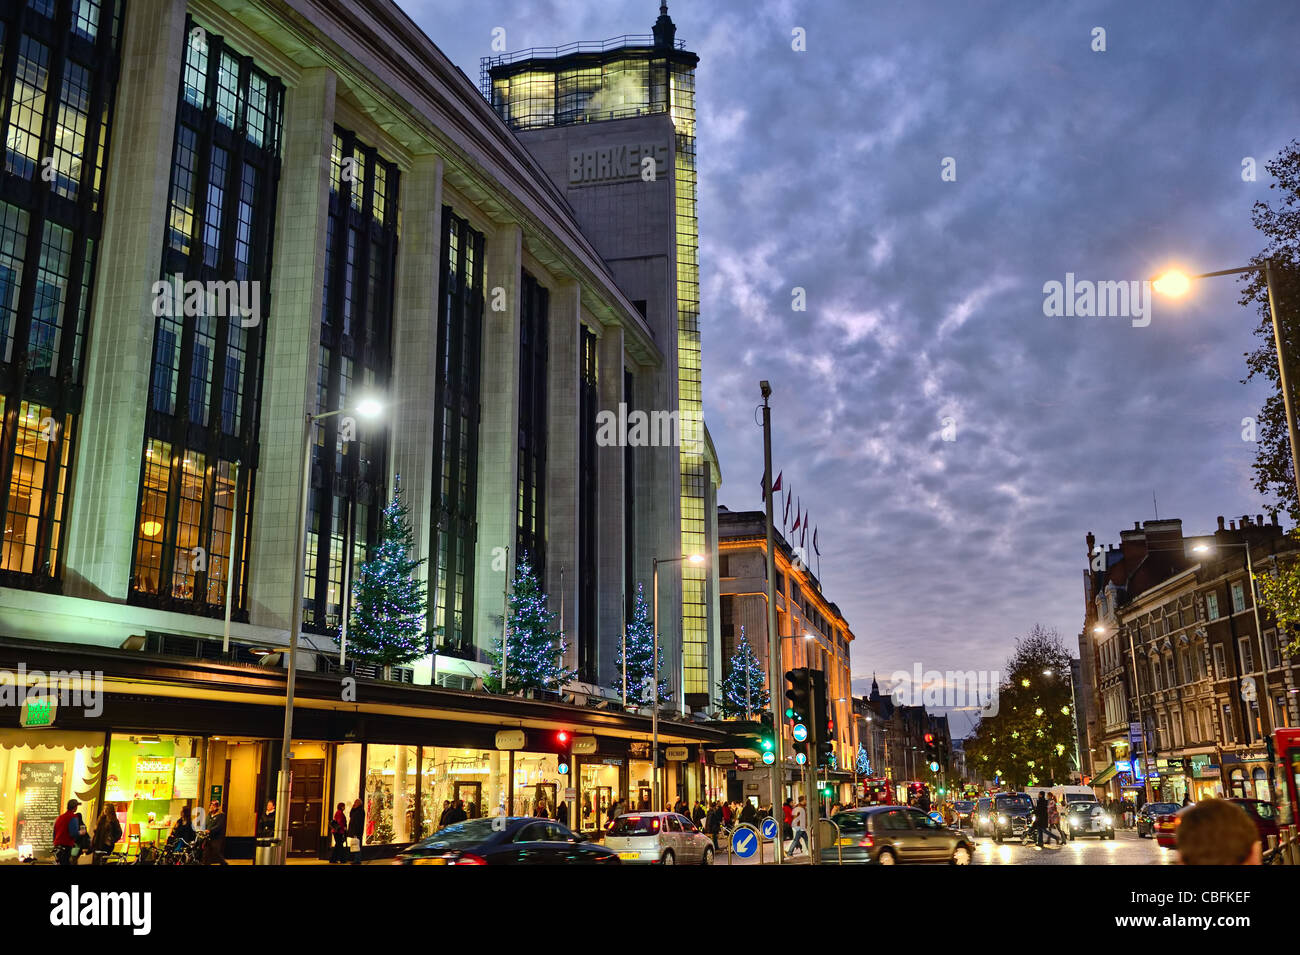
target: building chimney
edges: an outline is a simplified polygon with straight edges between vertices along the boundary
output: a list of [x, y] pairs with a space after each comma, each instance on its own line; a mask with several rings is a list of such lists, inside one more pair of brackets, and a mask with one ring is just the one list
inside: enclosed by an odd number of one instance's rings
[[1257, 525], [1262, 527], [1264, 524], [1263, 514], [1257, 514], [1256, 519]]
[[1134, 530], [1140, 530], [1142, 529], [1140, 521], [1134, 521]]
[[1229, 530], [1236, 531], [1236, 521], [1229, 521]]
[[1272, 525], [1277, 527], [1279, 523], [1277, 514], [1276, 512], [1272, 514]]
[[1217, 521], [1219, 531], [1223, 531], [1225, 528], [1225, 518], [1222, 516], [1218, 516]]

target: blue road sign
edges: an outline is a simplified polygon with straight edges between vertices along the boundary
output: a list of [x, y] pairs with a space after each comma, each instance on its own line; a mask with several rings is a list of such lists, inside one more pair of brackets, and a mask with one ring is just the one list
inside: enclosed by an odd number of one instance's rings
[[775, 761], [775, 756], [773, 752], [769, 751], [765, 751], [762, 756], [762, 760], [765, 765], [772, 765]]
[[777, 824], [775, 820], [771, 818], [767, 818], [762, 821], [761, 828], [761, 833], [764, 838], [770, 840], [774, 840], [777, 835]]
[[792, 733], [793, 737], [796, 742], [805, 742], [808, 736], [808, 732], [806, 726], [801, 723], [797, 723], [793, 726]]
[[747, 828], [739, 828], [732, 835], [732, 851], [741, 858], [748, 858], [754, 855], [759, 845], [759, 840], [754, 832]]
[[938, 811], [933, 811], [928, 814], [930, 818], [940, 825], [944, 825], [943, 817]]
[[806, 764], [807, 760], [806, 754], [802, 753], [796, 753], [795, 756], [795, 760], [797, 764], [802, 765]]

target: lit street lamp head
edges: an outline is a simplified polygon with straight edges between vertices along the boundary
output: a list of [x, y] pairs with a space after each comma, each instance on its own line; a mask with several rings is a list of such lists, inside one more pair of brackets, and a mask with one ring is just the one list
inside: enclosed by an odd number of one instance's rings
[[1180, 297], [1186, 294], [1190, 287], [1190, 280], [1186, 273], [1176, 269], [1172, 269], [1165, 272], [1152, 283], [1152, 288], [1160, 294], [1170, 297]]
[[690, 562], [695, 564], [699, 564], [703, 563], [705, 559], [702, 554], [692, 554], [687, 558]]
[[367, 397], [360, 400], [357, 404], [355, 410], [358, 416], [369, 419], [377, 417], [383, 412], [384, 408], [382, 402], [375, 398], [371, 397]]

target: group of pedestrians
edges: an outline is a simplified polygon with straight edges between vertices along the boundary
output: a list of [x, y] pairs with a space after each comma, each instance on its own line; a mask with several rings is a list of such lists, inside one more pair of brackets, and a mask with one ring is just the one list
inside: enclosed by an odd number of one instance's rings
[[1055, 794], [1047, 794], [1040, 790], [1034, 812], [1035, 849], [1044, 849], [1045, 840], [1050, 840], [1055, 843], [1056, 848], [1064, 848], [1065, 838], [1061, 825], [1060, 808]]

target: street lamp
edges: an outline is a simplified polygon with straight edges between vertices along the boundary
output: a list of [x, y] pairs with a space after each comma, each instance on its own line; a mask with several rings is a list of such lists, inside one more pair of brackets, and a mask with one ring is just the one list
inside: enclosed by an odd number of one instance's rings
[[[313, 415], [309, 413], [303, 415], [302, 454], [302, 480], [294, 562], [285, 711], [280, 772], [277, 788], [276, 832], [280, 842], [276, 856], [277, 864], [284, 864], [287, 856], [289, 817], [290, 779], [290, 757], [292, 741], [293, 715], [297, 648], [301, 632], [306, 529], [311, 468], [311, 455], [313, 426], [323, 420], [344, 413], [345, 408]], [[382, 412], [383, 406], [375, 397], [365, 397], [358, 401], [351, 412], [362, 418], [375, 418]], [[348, 594], [343, 594], [344, 601], [348, 601]]]
[[[1079, 729], [1079, 719], [1073, 680], [1072, 665], [1064, 671], [1069, 682], [1071, 693], [1071, 710], [1075, 728], [1073, 735], [1076, 758], [1076, 766], [1080, 775], [1080, 781], [1082, 781], [1082, 772], [1081, 755], [1078, 743]], [[1055, 676], [1055, 671], [1049, 668], [1043, 671], [1044, 676]]]
[[1289, 384], [1287, 364], [1284, 353], [1277, 309], [1273, 274], [1274, 260], [1268, 259], [1263, 264], [1210, 272], [1189, 276], [1176, 269], [1167, 271], [1152, 282], [1153, 290], [1169, 297], [1181, 297], [1189, 291], [1192, 279], [1199, 279], [1254, 272], [1263, 272], [1266, 285], [1268, 302], [1279, 372], [1279, 383], [1284, 403], [1293, 474], [1298, 494], [1300, 497], [1300, 457], [1297, 452], [1300, 442]]
[[[1267, 672], [1268, 664], [1265, 655], [1262, 626], [1259, 611], [1257, 593], [1255, 589], [1251, 550], [1249, 542], [1217, 542], [1213, 545], [1199, 543], [1190, 548], [1196, 553], [1208, 553], [1216, 547], [1240, 547], [1245, 550], [1247, 575], [1251, 590], [1251, 600], [1253, 616], [1260, 648], [1260, 663], [1261, 671], [1265, 676], [1264, 684], [1267, 691]], [[1255, 727], [1256, 735], [1263, 737], [1262, 719], [1264, 708], [1260, 706], [1260, 723]], [[1269, 768], [1270, 778], [1273, 774], [1271, 762]], [[1248, 707], [1245, 715], [1250, 716]], [[1243, 677], [1248, 675], [1243, 673]]]
[[[658, 763], [658, 738], [659, 708], [658, 691], [659, 659], [658, 652], [659, 648], [657, 619], [658, 613], [658, 565], [687, 561], [696, 565], [704, 563], [704, 557], [700, 553], [666, 558], [652, 558], [652, 602], [653, 640], [652, 659], [653, 671], [651, 683], [652, 715], [652, 810], [659, 811], [660, 805]], [[679, 685], [679, 693], [684, 693], [684, 685]]]
[[[1133, 690], [1137, 703], [1142, 750], [1144, 792], [1146, 802], [1152, 802], [1152, 794], [1150, 782], [1150, 771], [1151, 767], [1147, 741], [1147, 730], [1144, 718], [1142, 704], [1142, 698], [1136, 653], [1133, 641], [1131, 626], [1128, 633], [1134, 677]], [[1105, 634], [1106, 628], [1098, 623], [1093, 629], [1094, 634]]]

